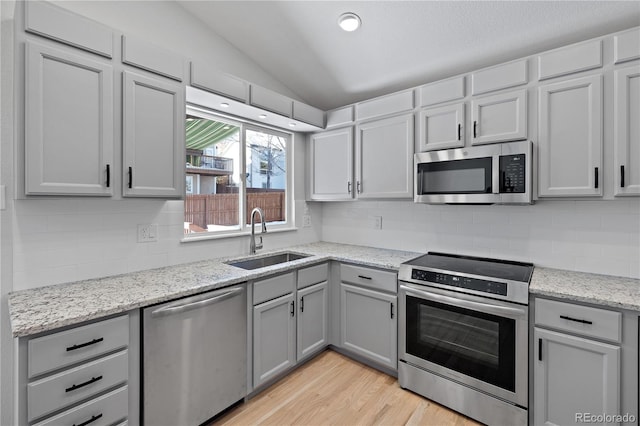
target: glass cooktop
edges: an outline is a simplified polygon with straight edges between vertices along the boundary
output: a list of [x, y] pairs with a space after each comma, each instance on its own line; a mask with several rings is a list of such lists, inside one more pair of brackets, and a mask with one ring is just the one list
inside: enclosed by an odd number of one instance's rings
[[438, 269], [450, 274], [461, 273], [471, 274], [490, 278], [495, 278], [529, 283], [533, 270], [533, 264], [528, 263], [486, 258], [466, 256], [434, 252], [430, 252], [426, 254], [406, 262], [405, 265], [427, 268]]

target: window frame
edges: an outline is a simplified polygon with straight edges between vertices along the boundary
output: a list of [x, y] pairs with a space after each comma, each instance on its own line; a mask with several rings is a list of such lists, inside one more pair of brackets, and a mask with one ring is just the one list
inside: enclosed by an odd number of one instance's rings
[[[185, 115], [190, 115], [206, 119], [224, 122], [239, 127], [240, 131], [239, 143], [240, 181], [240, 186], [238, 190], [239, 204], [239, 224], [237, 229], [200, 232], [184, 234], [182, 242], [198, 241], [208, 239], [215, 239], [248, 236], [251, 232], [251, 225], [246, 223], [248, 218], [246, 212], [247, 188], [247, 178], [246, 174], [247, 164], [247, 143], [246, 136], [247, 130], [270, 133], [286, 139], [286, 147], [285, 151], [286, 159], [285, 202], [285, 223], [267, 223], [267, 232], [279, 232], [296, 230], [294, 206], [294, 196], [295, 192], [294, 183], [294, 146], [295, 134], [287, 131], [260, 123], [242, 119], [224, 114], [207, 108], [187, 103]], [[184, 216], [184, 200], [182, 210]]]

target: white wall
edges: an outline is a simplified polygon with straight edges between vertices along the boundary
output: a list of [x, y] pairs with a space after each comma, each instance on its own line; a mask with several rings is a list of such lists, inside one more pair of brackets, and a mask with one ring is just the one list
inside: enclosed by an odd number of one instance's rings
[[[429, 205], [410, 202], [378, 202], [328, 203], [323, 206], [322, 240], [326, 241], [350, 243], [421, 252], [436, 251], [527, 261], [540, 266], [636, 278], [640, 278], [640, 199], [614, 201], [540, 201], [530, 206], [509, 206]], [[373, 229], [373, 216], [382, 216], [382, 230]]]

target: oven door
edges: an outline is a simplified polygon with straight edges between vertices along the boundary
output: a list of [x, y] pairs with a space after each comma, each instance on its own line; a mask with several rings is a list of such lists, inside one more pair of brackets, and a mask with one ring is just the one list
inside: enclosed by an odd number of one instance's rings
[[528, 391], [527, 387], [528, 341], [527, 337], [528, 307], [521, 305], [424, 286], [401, 282], [399, 313], [399, 359], [455, 381], [526, 408]]

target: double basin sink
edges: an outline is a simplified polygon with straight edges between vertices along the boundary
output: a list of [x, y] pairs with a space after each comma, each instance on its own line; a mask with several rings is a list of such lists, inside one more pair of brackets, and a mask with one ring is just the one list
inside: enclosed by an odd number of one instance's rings
[[247, 270], [253, 270], [265, 267], [293, 261], [305, 258], [311, 256], [290, 252], [284, 252], [263, 257], [251, 258], [237, 261], [225, 262], [229, 265]]

